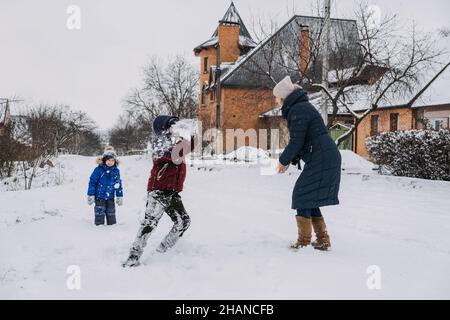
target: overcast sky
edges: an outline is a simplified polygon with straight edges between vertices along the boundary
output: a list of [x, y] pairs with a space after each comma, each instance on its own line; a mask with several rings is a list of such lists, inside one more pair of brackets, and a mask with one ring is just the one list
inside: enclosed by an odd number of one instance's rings
[[[192, 49], [210, 37], [229, 5], [231, 0], [167, 0], [163, 1], [143, 0], [68, 0], [0, 0], [0, 97], [20, 96], [30, 103], [62, 103], [87, 112], [99, 125], [102, 130], [111, 127], [122, 112], [121, 100], [131, 88], [141, 85], [141, 69], [151, 55], [163, 57], [178, 54], [188, 55], [196, 63]], [[381, 13], [397, 13], [405, 23], [415, 20], [423, 30], [432, 31], [445, 26], [450, 27], [450, 2], [446, 0], [372, 0], [367, 4], [379, 6]], [[235, 5], [250, 30], [252, 18], [258, 16], [273, 17], [281, 24], [289, 19], [293, 8], [297, 14], [312, 14], [312, 9], [317, 0], [235, 0]], [[356, 2], [352, 0], [332, 0], [333, 16], [349, 18]], [[66, 25], [69, 15], [66, 9], [71, 5], [77, 5], [81, 11], [81, 30], [69, 30]]]

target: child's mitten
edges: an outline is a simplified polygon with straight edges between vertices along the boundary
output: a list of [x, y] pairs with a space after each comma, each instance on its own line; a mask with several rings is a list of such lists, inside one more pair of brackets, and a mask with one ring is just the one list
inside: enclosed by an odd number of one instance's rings
[[88, 205], [92, 205], [95, 201], [95, 197], [93, 196], [88, 196], [87, 200], [88, 204]]
[[118, 206], [122, 206], [123, 204], [123, 198], [121, 197], [117, 197], [116, 200], [116, 202]]

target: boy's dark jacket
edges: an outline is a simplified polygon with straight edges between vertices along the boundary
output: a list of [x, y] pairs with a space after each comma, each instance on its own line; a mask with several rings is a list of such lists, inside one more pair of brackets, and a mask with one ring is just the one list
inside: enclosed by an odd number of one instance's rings
[[[153, 157], [153, 165], [148, 182], [147, 192], [155, 190], [170, 190], [180, 192], [183, 190], [184, 183], [186, 176], [186, 165], [183, 158], [194, 149], [195, 143], [193, 138], [190, 142], [183, 139], [174, 146], [162, 154], [155, 157]], [[160, 116], [155, 119], [153, 127], [157, 137], [165, 136], [164, 138], [170, 139], [170, 135], [167, 131], [169, 122], [176, 117], [164, 116]]]

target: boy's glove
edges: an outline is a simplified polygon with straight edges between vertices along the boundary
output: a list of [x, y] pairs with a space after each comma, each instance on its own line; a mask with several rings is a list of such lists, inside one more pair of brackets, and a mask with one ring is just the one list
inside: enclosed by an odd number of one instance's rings
[[116, 202], [118, 206], [122, 206], [123, 204], [123, 198], [121, 197], [117, 197], [116, 200]]
[[88, 204], [88, 205], [92, 205], [95, 201], [95, 197], [93, 196], [88, 196], [87, 200]]

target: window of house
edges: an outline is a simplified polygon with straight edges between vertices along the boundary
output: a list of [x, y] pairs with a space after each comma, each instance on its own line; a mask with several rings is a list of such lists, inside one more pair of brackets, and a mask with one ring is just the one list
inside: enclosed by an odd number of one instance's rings
[[201, 105], [204, 106], [206, 105], [206, 97], [205, 86], [203, 86], [201, 90]]
[[390, 131], [397, 131], [398, 129], [399, 114], [397, 113], [391, 113], [390, 116]]
[[215, 91], [213, 90], [211, 90], [210, 95], [210, 101], [214, 101], [215, 97]]
[[446, 129], [450, 128], [449, 127], [449, 123], [448, 118], [433, 118], [428, 120], [430, 120], [430, 122], [431, 128], [435, 130]]
[[378, 128], [379, 116], [377, 115], [372, 115], [371, 118], [371, 122], [370, 135], [373, 136], [377, 135], [378, 133]]
[[209, 71], [208, 61], [208, 57], [204, 57], [203, 70], [204, 73], [208, 73]]

